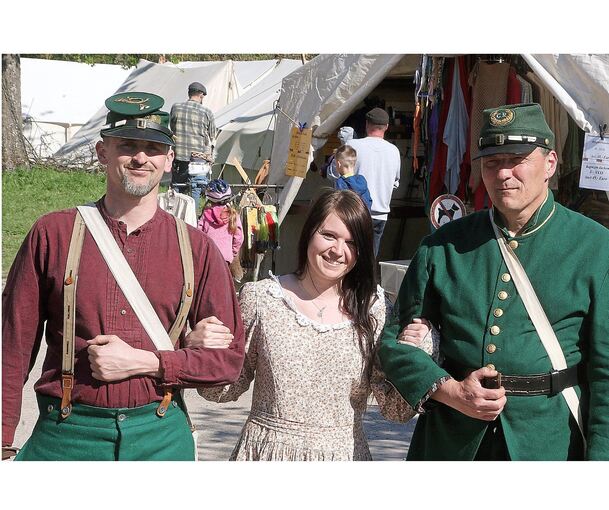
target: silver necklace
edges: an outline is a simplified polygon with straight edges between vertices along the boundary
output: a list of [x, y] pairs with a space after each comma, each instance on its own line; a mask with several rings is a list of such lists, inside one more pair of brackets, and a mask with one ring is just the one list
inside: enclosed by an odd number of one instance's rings
[[[309, 297], [311, 299], [311, 303], [318, 309], [317, 316], [318, 317], [323, 321], [323, 314], [328, 305], [326, 305], [320, 308], [315, 302], [315, 300], [312, 296], [307, 290], [304, 286], [301, 280], [297, 279], [299, 284], [301, 287]], [[312, 284], [316, 291], [317, 291], [319, 295], [320, 293], [313, 281], [311, 277], [310, 279]]]

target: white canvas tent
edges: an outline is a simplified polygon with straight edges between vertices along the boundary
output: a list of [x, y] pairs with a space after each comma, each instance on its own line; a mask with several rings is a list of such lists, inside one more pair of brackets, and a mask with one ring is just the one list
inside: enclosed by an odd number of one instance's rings
[[[420, 55], [321, 55], [315, 58], [283, 80], [280, 104], [283, 111], [298, 122], [305, 122], [314, 128], [310, 161], [315, 157], [314, 150], [323, 146], [327, 138], [372, 90], [386, 77], [392, 74], [413, 75], [419, 65]], [[583, 130], [597, 134], [599, 124], [609, 123], [609, 55], [523, 55], [530, 66]], [[269, 183], [286, 185], [279, 198], [280, 208], [279, 222], [283, 221], [303, 182], [302, 178], [284, 176], [292, 124], [285, 116], [279, 116], [275, 129]], [[317, 177], [308, 175], [307, 180], [315, 181]]]
[[[190, 65], [183, 66], [171, 64], [156, 64], [141, 59], [137, 66], [115, 92], [142, 91], [157, 94], [165, 99], [163, 110], [168, 111], [174, 103], [183, 101], [187, 99], [188, 84], [196, 80], [206, 85], [208, 94], [204, 103], [213, 111], [220, 109], [234, 99], [237, 92], [237, 85], [232, 61], [220, 62], [201, 62], [198, 66]], [[96, 160], [93, 148], [99, 137], [99, 131], [105, 123], [105, 118], [108, 111], [102, 100], [96, 112], [68, 143], [63, 146], [54, 156], [66, 163], [78, 161], [85, 162]]]
[[[278, 117], [274, 135], [269, 183], [286, 185], [280, 197], [280, 208], [279, 221], [282, 222], [299, 190], [303, 182], [302, 178], [285, 176], [284, 170], [287, 159], [292, 124], [288, 116], [300, 123], [305, 122], [314, 129], [312, 144], [314, 150], [323, 146], [327, 138], [374, 89], [384, 78], [392, 73], [403, 75], [414, 74], [420, 59], [419, 55], [364, 55], [334, 54], [318, 56], [284, 79], [281, 92], [280, 107], [286, 114]], [[315, 157], [312, 150], [311, 160]]]
[[284, 59], [274, 63], [273, 68], [251, 86], [237, 99], [220, 110], [216, 117], [216, 125], [221, 131], [217, 140], [217, 151], [216, 164], [230, 163], [235, 156], [246, 169], [256, 169], [261, 165], [262, 160], [270, 158], [276, 113], [274, 107], [280, 95], [282, 79], [302, 65], [301, 61]]
[[[233, 67], [236, 80], [236, 96], [238, 97], [245, 91], [270, 73], [274, 69], [277, 64], [278, 60], [256, 60], [254, 61], [233, 61]], [[219, 63], [216, 61], [187, 61], [178, 63], [177, 66], [182, 69], [201, 67], [199, 66]], [[166, 65], [174, 65], [170, 63]]]
[[142, 59], [119, 87], [106, 95], [96, 103], [96, 112], [74, 136], [71, 140], [56, 153], [55, 157], [66, 163], [78, 162], [87, 164], [95, 161], [94, 145], [99, 139], [99, 132], [105, 121], [107, 110], [103, 103], [106, 97], [114, 93], [136, 90], [158, 94], [165, 99], [164, 111], [169, 111], [174, 103], [187, 100], [187, 86], [194, 81], [198, 81], [206, 85], [207, 93], [204, 104], [215, 113], [233, 101], [252, 84], [262, 79], [275, 67], [275, 60], [235, 62], [231, 61], [193, 62], [156, 64]]
[[548, 88], [564, 107], [569, 114], [583, 131], [599, 135], [599, 125], [609, 124], [609, 55], [589, 54], [562, 54], [536, 55], [523, 54], [524, 58], [532, 69], [544, 82]]
[[87, 122], [97, 109], [99, 104], [116, 90], [129, 74], [130, 70], [114, 65], [99, 64], [93, 65], [83, 63], [53, 60], [21, 58], [21, 104], [24, 123], [24, 132], [30, 144], [34, 155], [38, 158], [49, 157], [70, 139], [79, 128]]

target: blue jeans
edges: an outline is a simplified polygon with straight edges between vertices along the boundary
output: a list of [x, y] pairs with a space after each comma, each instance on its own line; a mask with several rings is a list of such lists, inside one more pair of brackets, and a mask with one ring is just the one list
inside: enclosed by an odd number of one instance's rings
[[191, 195], [195, 202], [195, 209], [198, 217], [199, 211], [200, 199], [206, 188], [209, 181], [208, 177], [204, 175], [197, 175], [188, 177], [191, 188]]
[[374, 240], [373, 238], [374, 246], [374, 254], [377, 258], [379, 250], [381, 238], [385, 227], [386, 221], [382, 220], [372, 219], [373, 226], [373, 230]]

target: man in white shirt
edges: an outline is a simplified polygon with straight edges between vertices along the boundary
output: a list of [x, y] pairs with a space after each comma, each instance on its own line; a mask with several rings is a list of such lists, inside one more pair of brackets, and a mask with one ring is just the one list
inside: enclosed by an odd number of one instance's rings
[[350, 140], [346, 143], [357, 151], [357, 161], [354, 173], [362, 175], [366, 178], [372, 201], [371, 212], [374, 230], [374, 254], [378, 255], [380, 242], [390, 209], [390, 203], [393, 190], [398, 188], [400, 176], [400, 154], [398, 148], [385, 140], [384, 136], [389, 124], [389, 117], [386, 111], [377, 107], [369, 111], [366, 115], [366, 138]]

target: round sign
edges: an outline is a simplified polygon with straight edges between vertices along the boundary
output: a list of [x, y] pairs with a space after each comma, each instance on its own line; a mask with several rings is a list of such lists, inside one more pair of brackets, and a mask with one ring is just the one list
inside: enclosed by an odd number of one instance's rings
[[465, 207], [462, 201], [457, 196], [450, 194], [445, 194], [437, 197], [433, 202], [430, 209], [430, 217], [432, 224], [436, 229], [449, 222], [462, 217], [466, 215]]

